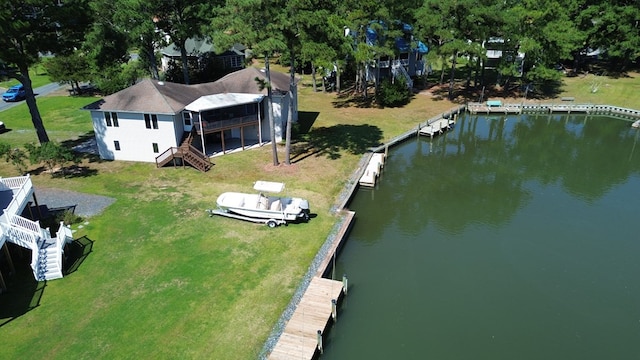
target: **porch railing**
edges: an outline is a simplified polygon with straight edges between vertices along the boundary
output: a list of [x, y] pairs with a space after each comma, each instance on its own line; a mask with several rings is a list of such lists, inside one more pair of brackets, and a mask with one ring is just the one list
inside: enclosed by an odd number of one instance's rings
[[232, 128], [245, 126], [254, 124], [258, 122], [257, 115], [247, 115], [249, 116], [238, 117], [230, 119], [225, 120], [207, 121], [202, 121], [202, 129], [201, 129], [199, 121], [194, 122], [194, 126], [199, 134], [203, 129], [205, 133], [216, 131], [220, 131]]

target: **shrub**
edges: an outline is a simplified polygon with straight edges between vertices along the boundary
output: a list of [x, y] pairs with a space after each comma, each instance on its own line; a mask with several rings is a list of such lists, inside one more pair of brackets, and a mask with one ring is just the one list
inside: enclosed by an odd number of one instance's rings
[[377, 95], [378, 102], [381, 106], [388, 107], [399, 107], [407, 104], [410, 99], [410, 93], [405, 80], [401, 78], [397, 78], [393, 83], [390, 79], [384, 79], [381, 84], [378, 96]]

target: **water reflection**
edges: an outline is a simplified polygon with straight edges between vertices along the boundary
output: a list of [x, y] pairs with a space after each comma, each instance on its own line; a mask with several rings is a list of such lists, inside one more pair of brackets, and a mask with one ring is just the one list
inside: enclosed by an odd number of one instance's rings
[[640, 157], [635, 154], [639, 132], [630, 128], [630, 121], [594, 116], [469, 116], [460, 118], [454, 130], [432, 140], [424, 137], [409, 141], [393, 149], [377, 189], [360, 190], [350, 205], [358, 219], [338, 260], [337, 274], [347, 273], [351, 279], [348, 307], [331, 333], [324, 358], [361, 358], [514, 359], [566, 358], [595, 359], [608, 357], [630, 358], [639, 353], [638, 330], [640, 291], [635, 280], [640, 270], [635, 254], [640, 251], [635, 224], [640, 200]]

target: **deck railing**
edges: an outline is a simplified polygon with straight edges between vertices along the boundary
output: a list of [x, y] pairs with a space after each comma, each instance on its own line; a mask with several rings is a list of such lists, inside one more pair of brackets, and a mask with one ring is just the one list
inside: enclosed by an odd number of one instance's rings
[[[247, 115], [249, 116], [238, 117], [230, 119], [225, 120], [207, 121], [202, 121], [202, 128], [205, 132], [219, 131], [231, 128], [244, 126], [254, 124], [258, 122], [258, 118], [257, 115]], [[201, 125], [199, 121], [195, 121], [194, 126], [199, 134], [201, 131]]]
[[14, 215], [9, 217], [10, 221], [10, 225], [13, 227], [18, 227], [25, 230], [29, 231], [37, 236], [45, 236], [46, 235], [43, 230], [40, 226], [39, 221], [33, 221], [25, 218], [18, 215]]
[[6, 190], [11, 189], [13, 193], [13, 197], [8, 206], [4, 209], [4, 213], [10, 215], [8, 216], [17, 214], [21, 211], [25, 201], [32, 193], [32, 184], [30, 176], [24, 177], [4, 178], [0, 179], [1, 187]]
[[155, 158], [156, 162], [156, 163], [158, 167], [164, 164], [166, 160], [168, 160], [173, 159], [175, 154], [179, 152], [179, 148], [177, 147], [171, 147], [165, 151]]
[[14, 189], [23, 188], [28, 184], [29, 188], [31, 188], [31, 180], [29, 175], [25, 176], [6, 178], [0, 178], [0, 183], [5, 186], [11, 189]]

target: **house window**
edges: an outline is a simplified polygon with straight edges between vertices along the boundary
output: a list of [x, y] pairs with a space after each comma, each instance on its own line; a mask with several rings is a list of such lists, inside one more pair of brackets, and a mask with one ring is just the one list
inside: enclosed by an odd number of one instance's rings
[[159, 148], [157, 143], [152, 143], [153, 151], [154, 153], [158, 153], [159, 152]]
[[145, 124], [146, 128], [149, 129], [158, 129], [158, 124], [157, 115], [155, 114], [144, 114]]
[[185, 127], [186, 126], [191, 126], [192, 124], [191, 114], [192, 113], [184, 111], [186, 112], [183, 112], [183, 117]]
[[113, 112], [112, 113], [106, 112], [105, 111], [104, 115], [107, 127], [119, 127], [118, 119], [117, 117], [117, 113]]
[[240, 56], [235, 56], [231, 58], [231, 67], [233, 68], [237, 68], [242, 67], [242, 57]]
[[114, 141], [114, 146], [116, 151], [120, 151], [121, 149], [119, 141]]

